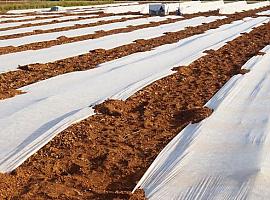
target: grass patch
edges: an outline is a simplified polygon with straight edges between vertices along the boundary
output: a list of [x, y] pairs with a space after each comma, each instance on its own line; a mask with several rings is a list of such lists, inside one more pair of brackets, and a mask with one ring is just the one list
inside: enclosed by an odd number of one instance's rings
[[112, 3], [115, 1], [113, 0], [109, 0], [91, 1], [76, 1], [72, 0], [70, 1], [37, 1], [19, 2], [11, 2], [13, 3], [7, 2], [1, 2], [0, 5], [0, 12], [4, 13], [10, 10], [28, 9], [45, 8], [49, 8], [53, 6], [61, 6], [65, 7], [74, 6], [79, 6], [96, 5], [103, 4]]

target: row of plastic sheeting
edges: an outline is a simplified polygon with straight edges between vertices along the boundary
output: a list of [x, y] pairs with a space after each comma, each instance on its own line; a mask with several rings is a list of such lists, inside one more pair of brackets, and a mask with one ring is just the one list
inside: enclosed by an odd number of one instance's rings
[[228, 3], [221, 7], [219, 12], [222, 14], [233, 14], [239, 12], [261, 8], [270, 5], [270, 1], [259, 2], [255, 3], [249, 3], [249, 4], [245, 1], [237, 1], [239, 2]]
[[[220, 10], [220, 14], [231, 14], [248, 10], [260, 8], [269, 5], [269, 1], [260, 2], [254, 3], [248, 3], [245, 1], [241, 1], [230, 3], [224, 3], [224, 1], [203, 2], [199, 1], [186, 1], [188, 2], [171, 3], [167, 3], [168, 8], [170, 12], [176, 12], [180, 7], [180, 12], [183, 14], [191, 14], [201, 12], [206, 12], [216, 10]], [[128, 3], [112, 4], [96, 6], [72, 7], [65, 8], [63, 12], [69, 11], [70, 12], [87, 12], [87, 10], [92, 12], [97, 11], [101, 11], [107, 13], [113, 13], [117, 14], [118, 13], [135, 12], [139, 12], [143, 14], [149, 14], [149, 3], [141, 4], [135, 3]], [[39, 12], [49, 12], [44, 9], [37, 9], [33, 10], [10, 11], [10, 13], [21, 13], [38, 11]]]
[[[75, 37], [89, 34], [93, 34], [97, 32], [98, 31], [107, 31], [121, 28], [125, 28], [129, 26], [135, 26], [144, 24], [148, 24], [152, 22], [159, 22], [168, 19], [177, 18], [181, 18], [177, 16], [166, 16], [165, 18], [157, 17], [141, 18], [137, 19], [133, 19], [125, 21], [94, 26], [73, 29], [69, 30], [54, 32], [39, 34], [30, 35], [22, 37], [2, 40], [0, 40], [0, 47], [11, 46], [18, 46], [32, 43], [39, 42], [54, 40], [61, 36], [70, 37]], [[94, 22], [99, 20], [102, 21], [113, 20], [111, 19], [131, 18], [135, 16], [131, 15], [119, 15], [117, 16], [113, 16], [95, 19]]]
[[161, 152], [149, 168], [138, 184], [135, 189], [140, 188], [144, 189], [147, 197], [151, 200], [181, 199], [186, 200], [218, 200], [222, 199], [231, 200], [236, 200], [249, 199], [253, 200], [262, 199], [270, 199], [270, 191], [269, 189], [270, 179], [270, 68], [270, 45], [261, 50], [266, 54], [255, 56], [242, 67], [251, 71], [244, 75], [237, 75], [231, 78], [228, 82], [205, 106], [214, 109], [212, 115], [199, 123], [195, 124], [190, 124], [179, 133]]
[[[88, 15], [78, 15], [64, 16], [60, 16], [55, 18], [41, 19], [36, 20], [22, 21], [18, 21], [6, 23], [0, 23], [0, 29], [3, 28], [9, 28], [19, 26], [26, 24], [32, 24], [34, 26], [35, 24], [42, 23], [52, 22], [57, 21], [57, 23], [62, 22], [60, 21], [73, 20], [79, 20], [83, 18], [92, 17], [96, 17], [99, 15], [90, 14]], [[37, 16], [33, 16], [34, 19]], [[28, 16], [30, 17], [32, 16]], [[48, 17], [50, 17], [49, 15]], [[30, 19], [32, 18], [28, 18]]]
[[93, 39], [89, 39], [76, 42], [63, 44], [54, 46], [47, 48], [35, 50], [30, 50], [0, 55], [0, 73], [9, 71], [16, 70], [19, 65], [25, 65], [37, 63], [45, 63], [52, 62], [70, 57], [76, 56], [88, 53], [90, 51], [96, 49], [112, 49], [124, 45], [132, 43], [136, 40], [141, 39], [149, 39], [161, 36], [168, 32], [174, 32], [182, 30], [189, 26], [193, 27], [206, 23], [212, 22], [216, 20], [224, 18], [223, 16], [215, 16], [205, 17], [197, 17], [190, 19], [183, 20], [172, 23], [165, 24], [157, 26], [140, 29], [129, 32], [126, 32], [109, 35], [102, 37]]
[[[7, 99], [0, 101], [0, 172], [8, 172], [14, 169], [48, 142], [60, 132], [72, 124], [81, 120], [93, 114], [92, 106], [100, 103], [109, 98], [116, 99], [126, 99], [137, 91], [156, 80], [174, 73], [171, 69], [174, 67], [188, 64], [204, 55], [204, 51], [207, 49], [217, 48], [224, 45], [244, 32], [249, 32], [255, 27], [267, 21], [266, 17], [248, 18], [244, 20], [240, 20], [205, 32], [205, 33], [186, 38], [175, 43], [161, 46], [149, 51], [136, 53], [128, 56], [105, 63], [94, 69], [84, 71], [65, 74], [32, 84], [20, 89], [26, 93]], [[182, 29], [188, 26], [192, 23], [202, 23], [214, 18], [218, 19], [219, 15], [214, 17], [199, 17], [179, 22], [178, 27], [182, 26]], [[110, 39], [111, 42], [118, 41]]]
[[[268, 1], [253, 3], [248, 3], [245, 1], [241, 1], [230, 3], [224, 3], [224, 1], [203, 2], [199, 1], [187, 1], [189, 2], [169, 3], [166, 4], [168, 8], [168, 12], [176, 12], [180, 8], [181, 15], [182, 14], [192, 14], [200, 12], [206, 12], [210, 11], [219, 10], [221, 14], [233, 14], [237, 12], [241, 12], [249, 10], [256, 9], [266, 6], [270, 6], [270, 2]], [[110, 7], [104, 10], [104, 12], [109, 13], [114, 13], [135, 12], [139, 12], [143, 14], [148, 14], [149, 12], [149, 5], [151, 4], [139, 4], [137, 5], [131, 5], [119, 7]]]
[[56, 23], [41, 25], [33, 25], [33, 26], [17, 28], [3, 31], [0, 32], [0, 36], [4, 36], [17, 34], [29, 32], [32, 32], [36, 30], [51, 30], [59, 28], [69, 27], [77, 25], [82, 25], [94, 23], [102, 21], [106, 21], [119, 19], [124, 18], [132, 18], [135, 16], [133, 15], [120, 15], [101, 17], [97, 17], [93, 15], [91, 15], [93, 16], [87, 19], [80, 19], [72, 21], [68, 21]]

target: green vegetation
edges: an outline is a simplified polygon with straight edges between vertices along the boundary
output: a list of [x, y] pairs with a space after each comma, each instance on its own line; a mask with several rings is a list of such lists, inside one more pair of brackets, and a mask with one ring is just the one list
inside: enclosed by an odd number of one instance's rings
[[[5, 11], [11, 10], [26, 9], [45, 8], [49, 8], [53, 6], [61, 6], [65, 7], [72, 6], [83, 6], [92, 5], [105, 4], [112, 3], [115, 1], [113, 0], [77, 0], [79, 1], [73, 0], [0, 0], [0, 13], [7, 12]], [[262, 1], [267, 1], [265, 0], [248, 0], [246, 1], [252, 3]], [[224, 1], [230, 2], [236, 0], [226, 0]], [[171, 1], [169, 0], [158, 0], [161, 1]], [[181, 2], [184, 1], [191, 1], [189, 0], [181, 0]], [[200, 0], [203, 1], [213, 1], [211, 0]], [[142, 1], [148, 1], [146, 0], [139, 0]], [[132, 1], [136, 1], [134, 0], [129, 0]]]
[[59, 1], [35, 1], [17, 2], [1, 2], [0, 5], [0, 12], [5, 12], [9, 10], [26, 9], [45, 8], [55, 6], [61, 6], [65, 7], [72, 6], [83, 6], [92, 5], [105, 4], [115, 2], [112, 0], [106, 0], [88, 1], [77, 1], [71, 0], [69, 1], [63, 0]]

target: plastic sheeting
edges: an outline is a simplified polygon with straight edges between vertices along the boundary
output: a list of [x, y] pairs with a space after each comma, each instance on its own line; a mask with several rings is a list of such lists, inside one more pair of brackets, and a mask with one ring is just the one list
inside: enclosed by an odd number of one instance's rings
[[89, 116], [94, 114], [91, 107], [109, 98], [118, 99], [125, 99], [140, 89], [154, 81], [161, 78], [174, 73], [171, 69], [176, 66], [186, 65], [204, 55], [204, 50], [223, 45], [238, 36], [243, 32], [247, 32], [257, 25], [264, 22], [266, 18], [250, 18], [244, 21], [240, 20], [228, 25], [224, 25], [216, 29], [209, 30], [202, 34], [196, 35], [182, 40], [176, 43], [162, 46], [150, 51], [138, 53], [115, 60], [101, 65], [97, 68], [85, 71], [69, 73], [49, 79], [21, 88], [21, 90], [27, 93], [0, 101], [0, 172], [8, 172], [14, 169], [48, 142], [57, 134], [72, 124]]
[[[33, 20], [29, 21], [17, 22], [6, 23], [0, 24], [0, 28], [8, 28], [18, 26], [25, 24], [35, 24], [40, 23], [51, 22], [56, 20], [60, 22], [66, 20], [70, 20], [82, 18], [89, 17], [94, 17], [99, 15], [95, 15], [91, 14], [92, 15], [84, 15], [65, 16], [55, 18], [45, 19]], [[38, 16], [34, 16], [33, 18], [37, 17]]]
[[268, 1], [256, 3], [252, 3], [248, 4], [247, 3], [246, 1], [237, 1], [239, 2], [228, 3], [221, 7], [219, 13], [224, 14], [233, 14], [237, 12], [241, 12], [249, 10], [261, 8], [270, 5], [270, 2]]
[[184, 8], [180, 10], [182, 12], [180, 13], [187, 14], [191, 14], [201, 12], [206, 12], [220, 9], [223, 5], [224, 7], [224, 2], [222, 1], [215, 1], [213, 2], [207, 2], [193, 5], [189, 7]]
[[[131, 43], [138, 39], [148, 39], [158, 37], [162, 35], [167, 32], [173, 32], [177, 31], [182, 30], [189, 26], [197, 26], [203, 23], [206, 23], [223, 18], [219, 16], [212, 16], [210, 17], [198, 17], [190, 19], [180, 21], [173, 23], [166, 24], [154, 27], [140, 29], [131, 32], [115, 34], [102, 37], [101, 38], [85, 40], [77, 42], [54, 46], [49, 48], [37, 50], [31, 50], [20, 52], [2, 55], [0, 55], [0, 73], [12, 70], [16, 70], [19, 65], [23, 65], [35, 63], [45, 63], [54, 61], [87, 53], [91, 50], [98, 49], [96, 48], [111, 49], [123, 45]], [[261, 18], [261, 17], [256, 20], [252, 21], [253, 25], [262, 21], [266, 21], [266, 18]]]
[[190, 124], [177, 135], [161, 152], [142, 178], [136, 187], [140, 187], [144, 189], [147, 197], [151, 200], [179, 199], [188, 200], [202, 200], [211, 199], [215, 200], [226, 199], [233, 199], [235, 200], [246, 199], [256, 200], [261, 199], [270, 199], [270, 192], [269, 188], [270, 180], [270, 139], [269, 135], [270, 131], [270, 46], [268, 46], [264, 49], [265, 55], [254, 57], [245, 64], [243, 68], [252, 70], [244, 75], [235, 75], [205, 106], [214, 109], [212, 115], [199, 123], [195, 124]]
[[270, 1], [263, 1], [265, 2], [261, 2], [255, 3], [247, 4], [247, 8], [246, 6], [245, 10], [249, 10], [261, 8], [267, 6], [269, 6], [270, 5]]
[[240, 12], [244, 11], [245, 7], [246, 9], [247, 3], [246, 1], [238, 1], [236, 2], [224, 4], [225, 5], [221, 7], [219, 11], [220, 14], [233, 14], [237, 12]]
[[258, 15], [270, 15], [270, 10], [266, 10], [268, 11], [264, 11], [262, 12], [256, 14]]
[[101, 21], [105, 21], [124, 18], [130, 18], [135, 16], [133, 15], [122, 15], [114, 16], [100, 17], [95, 18], [95, 15], [91, 15], [93, 16], [93, 18], [87, 19], [82, 19], [80, 20], [63, 22], [50, 24], [37, 26], [33, 26], [21, 28], [14, 29], [10, 30], [2, 31], [0, 32], [0, 36], [10, 35], [28, 32], [31, 32], [37, 30], [47, 30], [51, 29], [60, 28], [64, 27], [73, 26], [77, 24], [84, 24], [95, 23]]
[[107, 31], [121, 28], [125, 28], [130, 25], [134, 26], [143, 24], [147, 24], [153, 22], [157, 22], [165, 20], [169, 18], [179, 18], [181, 17], [173, 16], [169, 16], [165, 17], [155, 17], [145, 18], [130, 20], [122, 22], [113, 23], [96, 26], [90, 27], [81, 28], [64, 31], [54, 32], [41, 34], [33, 35], [17, 38], [8, 39], [4, 40], [0, 40], [0, 47], [9, 46], [18, 46], [31, 43], [38, 42], [53, 40], [54, 40], [61, 36], [72, 37], [74, 37], [89, 34], [93, 34], [97, 31], [102, 31], [100, 30]]
[[[26, 20], [30, 19], [29, 20], [33, 19], [37, 17], [42, 17], [40, 18], [45, 17], [49, 17], [58, 16], [56, 15], [45, 15], [47, 16], [42, 15], [26, 16], [21, 16], [11, 15], [7, 15], [7, 16], [6, 18], [4, 14], [3, 16], [0, 16], [0, 22], [2, 22], [10, 20]], [[11, 17], [16, 17], [15, 19]], [[25, 21], [24, 23], [26, 23]]]

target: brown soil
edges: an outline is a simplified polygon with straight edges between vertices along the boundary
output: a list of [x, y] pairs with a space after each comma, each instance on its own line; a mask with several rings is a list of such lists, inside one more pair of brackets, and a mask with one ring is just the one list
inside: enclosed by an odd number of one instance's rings
[[[43, 18], [38, 16], [30, 19], [22, 19], [16, 20], [16, 17], [8, 17], [9, 19], [4, 20], [6, 21], [1, 21], [0, 24], [10, 23], [15, 22], [19, 22], [32, 21], [33, 19], [33, 21], [37, 19], [39, 19]], [[44, 17], [45, 19], [48, 18], [55, 18], [55, 16], [50, 17], [49, 15], [48, 17]]]
[[95, 107], [97, 114], [71, 126], [60, 134], [10, 174], [0, 174], [0, 193], [3, 199], [101, 199], [107, 200], [118, 199], [139, 199], [144, 197], [141, 190], [135, 196], [131, 196], [130, 192], [158, 154], [172, 138], [188, 124], [197, 122], [210, 115], [212, 111], [203, 105], [234, 75], [240, 73], [242, 65], [253, 56], [258, 54], [262, 48], [270, 44], [270, 23], [267, 23], [235, 39], [216, 51], [208, 51], [207, 55], [200, 58], [188, 66], [182, 66], [174, 69], [176, 73], [157, 81], [141, 90], [125, 101], [109, 100]]
[[[178, 19], [169, 19], [158, 22], [151, 22], [151, 23], [134, 26], [131, 25], [125, 28], [120, 28], [107, 31], [97, 31], [96, 33], [73, 37], [68, 37], [62, 36], [58, 38], [55, 40], [45, 41], [27, 44], [16, 47], [11, 46], [5, 47], [0, 47], [0, 55], [5, 54], [23, 51], [30, 50], [36, 50], [46, 48], [48, 48], [52, 46], [75, 42], [80, 41], [99, 38], [105, 36], [120, 33], [125, 33], [145, 28], [153, 27], [162, 25], [172, 23], [183, 20], [184, 19], [180, 18]], [[147, 16], [139, 16], [141, 17], [128, 18], [124, 18], [117, 20], [109, 20], [112, 22], [120, 22], [135, 19], [144, 18]]]
[[202, 33], [210, 29], [218, 28], [221, 25], [230, 23], [233, 21], [241, 19], [247, 16], [253, 16], [258, 11], [250, 11], [240, 14], [242, 15], [232, 15], [225, 19], [219, 20], [206, 24], [201, 25], [196, 27], [190, 27], [184, 30], [172, 33], [168, 33], [165, 35], [155, 38], [147, 40], [138, 40], [134, 43], [129, 44], [125, 45], [112, 49], [108, 50], [98, 49], [90, 52], [90, 53], [45, 64], [35, 64], [24, 66], [18, 67], [23, 70], [19, 70], [0, 74], [0, 99], [5, 99], [21, 93], [17, 89], [26, 85], [33, 83], [56, 76], [62, 74], [71, 72], [91, 69], [102, 63], [122, 57], [138, 52], [148, 51], [152, 49], [161, 45], [167, 44], [174, 43], [184, 38], [194, 35]]
[[[111, 16], [111, 14], [104, 14], [102, 13], [97, 16], [80, 17], [75, 19], [60, 20], [60, 21], [56, 19], [49, 22], [43, 22], [32, 24], [33, 23], [28, 23], [17, 26], [2, 28], [0, 28], [0, 31], [12, 30], [15, 29], [29, 27], [33, 26], [37, 26], [53, 24], [66, 22], [71, 21], [78, 21], [86, 19], [96, 18], [108, 16]], [[4, 36], [1, 36], [0, 40], [1, 39], [6, 39], [8, 38], [4, 38]]]
[[[123, 16], [124, 17], [120, 19], [101, 21], [99, 21], [95, 23], [83, 24], [77, 24], [73, 26], [69, 26], [52, 29], [44, 30], [38, 30], [38, 29], [31, 32], [17, 33], [19, 34], [6, 35], [0, 36], [0, 40], [15, 38], [24, 37], [24, 36], [40, 34], [47, 33], [63, 31], [75, 29], [87, 27], [90, 27], [100, 25], [107, 24], [111, 23], [124, 21], [132, 19], [133, 18], [128, 18], [128, 19]], [[146, 15], [138, 16], [137, 14], [137, 16], [133, 13], [134, 14], [134, 18], [137, 18], [142, 17], [140, 18], [146, 17]], [[99, 17], [111, 16], [110, 15], [110, 14], [99, 15]], [[57, 23], [61, 23], [65, 21], [60, 21], [62, 22], [55, 22]], [[75, 19], [71, 20], [74, 21], [78, 21]], [[96, 17], [89, 17], [92, 18], [98, 18]], [[13, 27], [9, 28], [7, 29], [12, 29]], [[72, 21], [70, 20], [64, 20], [67, 21]], [[30, 25], [26, 25], [26, 27], [31, 25], [29, 24]], [[85, 19], [87, 18], [82, 18]], [[35, 23], [34, 25], [36, 25]]]
[[28, 16], [36, 16], [36, 17], [31, 19], [27, 19], [17, 20], [16, 17], [18, 16], [13, 17], [12, 15], [10, 16], [4, 18], [10, 18], [5, 21], [0, 22], [0, 24], [16, 22], [25, 22], [38, 20], [43, 19], [49, 19], [58, 18], [64, 16], [77, 16], [77, 15], [81, 16], [93, 14], [93, 15], [95, 14], [100, 15], [98, 14], [103, 14], [103, 12], [97, 11], [98, 12], [88, 13], [83, 13], [85, 12], [79, 13], [52, 13], [52, 15], [59, 15], [57, 16], [48, 16], [47, 17], [48, 13], [28, 13], [23, 15]]
[[16, 17], [15, 19], [13, 18], [9, 19], [5, 21], [0, 22], [0, 24], [10, 23], [15, 22], [26, 22], [38, 20], [43, 19], [52, 19], [62, 17], [60, 16], [56, 16], [42, 17], [37, 15], [35, 18], [30, 19], [16, 20]]
[[[98, 31], [97, 33], [80, 36], [72, 37], [69, 38], [64, 36], [59, 37], [57, 40], [46, 41], [28, 44], [19, 46], [20, 47], [11, 47], [13, 46], [8, 47], [4, 47], [0, 48], [0, 55], [3, 54], [28, 50], [34, 50], [51, 47], [52, 46], [68, 43], [85, 40], [90, 39], [92, 39], [114, 34], [119, 33], [129, 32], [143, 28], [158, 26], [164, 24], [172, 23], [178, 21], [183, 20], [181, 19], [170, 19], [159, 22], [153, 22], [149, 24], [144, 24], [136, 26], [129, 26], [126, 28], [121, 28], [108, 31]], [[129, 18], [125, 18], [118, 20], [110, 20], [113, 21], [126, 21], [132, 19], [134, 19], [145, 18], [140, 16], [140, 17]]]

